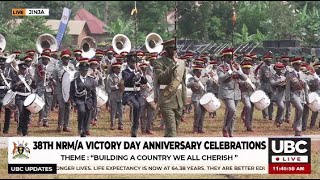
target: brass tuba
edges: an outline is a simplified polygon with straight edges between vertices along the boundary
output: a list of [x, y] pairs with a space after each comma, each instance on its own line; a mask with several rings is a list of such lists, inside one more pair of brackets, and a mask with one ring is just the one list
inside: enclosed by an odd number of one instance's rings
[[145, 44], [146, 48], [147, 49], [149, 53], [157, 52], [159, 54], [163, 49], [163, 44], [162, 46], [163, 41], [161, 37], [159, 37], [161, 36], [155, 33], [151, 33], [149, 34], [148, 34], [145, 40]]
[[130, 52], [131, 48], [131, 43], [130, 39], [126, 36], [122, 34], [118, 34], [115, 36], [114, 37], [112, 41], [112, 45], [114, 50], [117, 54], [120, 54], [122, 52]]
[[1, 50], [0, 48], [0, 53], [3, 52], [6, 46], [6, 41], [3, 35], [1, 33], [0, 35], [0, 46]]
[[41, 53], [43, 52], [43, 49], [48, 48], [52, 51], [57, 51], [58, 49], [58, 44], [56, 39], [53, 35], [46, 33], [41, 35], [37, 38], [36, 43], [36, 47], [38, 52]]
[[82, 57], [87, 58], [91, 58], [95, 56], [95, 51], [97, 47], [97, 44], [94, 38], [90, 36], [88, 36], [84, 37], [81, 41], [80, 47], [82, 50]]

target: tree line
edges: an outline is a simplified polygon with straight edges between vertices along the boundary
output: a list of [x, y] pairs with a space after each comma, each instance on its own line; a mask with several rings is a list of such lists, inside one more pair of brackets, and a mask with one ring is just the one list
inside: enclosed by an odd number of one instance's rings
[[[183, 39], [197, 40], [203, 42], [211, 42], [220, 43], [233, 41], [235, 45], [250, 43], [258, 43], [264, 40], [271, 40], [292, 39], [301, 41], [301, 45], [306, 46], [319, 46], [320, 36], [320, 17], [318, 8], [320, 5], [320, 1], [177, 1], [177, 38]], [[23, 1], [2, 1], [0, 4], [0, 10], [2, 13], [0, 17], [0, 33], [11, 37], [7, 45], [24, 49], [34, 43], [37, 36], [45, 32], [50, 33], [50, 29], [43, 26], [45, 19], [60, 19], [63, 7], [67, 7], [71, 9], [72, 13], [71, 17], [74, 17], [76, 12], [81, 8], [85, 9], [96, 16], [107, 24], [105, 28], [109, 34], [105, 41], [110, 42], [113, 36], [119, 33], [125, 34], [131, 39], [137, 38], [139, 44], [144, 44], [144, 40], [147, 34], [154, 32], [158, 33], [163, 39], [174, 38], [173, 24], [168, 24], [167, 13], [175, 11], [175, 1], [136, 1], [138, 11], [136, 22], [130, 13], [134, 6], [134, 1]], [[50, 17], [27, 17], [28, 21], [18, 26], [8, 26], [8, 22], [15, 18], [11, 16], [11, 9], [16, 7], [37, 8], [50, 8]], [[237, 17], [235, 27], [232, 26], [231, 18], [233, 4]], [[136, 24], [138, 30], [136, 36], [134, 32]], [[68, 35], [64, 41], [71, 41]], [[23, 45], [19, 42], [25, 42]]]

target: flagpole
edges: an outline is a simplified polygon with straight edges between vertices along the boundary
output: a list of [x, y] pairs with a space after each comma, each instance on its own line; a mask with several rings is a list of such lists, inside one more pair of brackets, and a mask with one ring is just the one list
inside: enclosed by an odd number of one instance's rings
[[[232, 45], [231, 45], [233, 49], [234, 45], [234, 34], [235, 28], [236, 18], [235, 5], [236, 1], [233, 1], [232, 10], [232, 25], [233, 29], [232, 30]], [[234, 57], [233, 58], [234, 54], [234, 51], [232, 51], [232, 61]]]

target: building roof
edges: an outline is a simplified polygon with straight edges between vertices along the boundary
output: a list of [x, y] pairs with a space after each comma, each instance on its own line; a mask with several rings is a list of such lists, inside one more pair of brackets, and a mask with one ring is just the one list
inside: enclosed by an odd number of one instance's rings
[[[69, 20], [68, 25], [69, 32], [67, 33], [70, 35], [80, 35], [82, 31], [86, 24], [86, 21], [76, 20]], [[47, 20], [46, 25], [47, 26], [51, 27], [52, 30], [57, 31], [59, 29], [60, 21], [61, 20]]]
[[79, 20], [86, 21], [89, 29], [89, 32], [92, 34], [102, 34], [106, 33], [106, 30], [103, 28], [107, 25], [105, 23], [92, 14], [86, 10], [85, 9], [81, 9], [79, 10], [78, 10], [75, 17], [74, 18], [75, 20]]

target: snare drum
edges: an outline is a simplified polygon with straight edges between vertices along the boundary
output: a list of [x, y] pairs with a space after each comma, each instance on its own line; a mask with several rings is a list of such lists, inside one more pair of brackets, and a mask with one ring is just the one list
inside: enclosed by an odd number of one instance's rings
[[97, 100], [97, 107], [101, 107], [105, 104], [107, 103], [108, 99], [108, 95], [105, 91], [98, 87], [96, 88]]
[[250, 100], [253, 104], [254, 102], [255, 107], [259, 110], [263, 110], [269, 106], [271, 102], [269, 98], [264, 91], [260, 90], [256, 90], [258, 91], [253, 92], [250, 97]]
[[2, 101], [2, 105], [5, 107], [10, 105], [15, 104], [15, 100], [16, 92], [11, 91], [13, 90], [8, 90], [10, 91], [7, 91], [7, 93], [4, 97]]
[[25, 99], [24, 104], [24, 105], [31, 113], [35, 114], [40, 112], [44, 106], [45, 105], [45, 101], [39, 96], [36, 94], [31, 94]]
[[309, 100], [308, 104], [307, 104], [311, 111], [314, 112], [319, 112], [320, 110], [320, 99], [319, 95], [315, 92], [313, 92], [308, 95], [308, 100]]
[[212, 112], [211, 113], [216, 111], [221, 105], [220, 100], [219, 102], [219, 98], [218, 100], [213, 93], [207, 93], [203, 95], [200, 99], [200, 105], [202, 105], [208, 112]]

